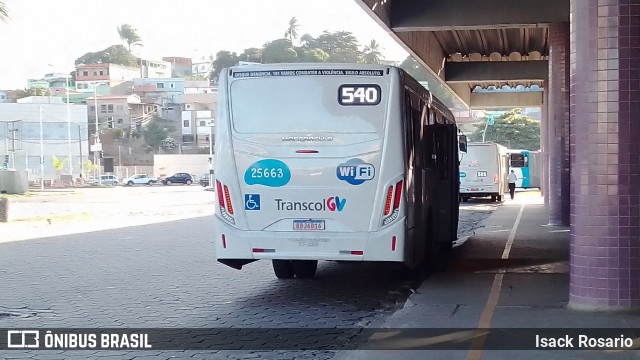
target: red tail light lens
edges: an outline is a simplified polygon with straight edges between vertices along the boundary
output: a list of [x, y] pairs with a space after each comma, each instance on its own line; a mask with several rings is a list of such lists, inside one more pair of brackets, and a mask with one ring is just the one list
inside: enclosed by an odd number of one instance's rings
[[388, 215], [389, 214], [391, 209], [391, 205], [393, 193], [393, 186], [390, 186], [388, 189], [385, 206], [384, 213], [384, 215]]
[[394, 209], [398, 209], [400, 204], [402, 190], [403, 182], [401, 179], [395, 186], [395, 190], [394, 203], [393, 207]]
[[228, 213], [229, 211], [229, 214], [233, 215], [234, 213], [228, 189], [226, 185], [224, 185], [224, 194], [226, 202]]
[[221, 181], [216, 180], [216, 187], [219, 204], [221, 208], [224, 208], [225, 204], [224, 203], [224, 198], [222, 192], [222, 186], [220, 182]]

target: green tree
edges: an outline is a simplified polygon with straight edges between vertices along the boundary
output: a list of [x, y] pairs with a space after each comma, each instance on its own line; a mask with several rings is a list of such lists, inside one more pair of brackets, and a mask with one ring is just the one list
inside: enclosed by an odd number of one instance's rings
[[469, 136], [470, 141], [477, 142], [482, 142], [483, 134], [486, 125], [485, 141], [498, 143], [510, 148], [515, 149], [538, 150], [540, 147], [540, 122], [527, 116], [522, 114], [522, 110], [517, 108], [498, 116], [494, 117], [494, 125], [490, 125], [486, 126], [488, 118], [484, 118], [480, 123], [476, 125], [476, 131]]
[[282, 38], [284, 39], [273, 40], [265, 45], [262, 52], [263, 60], [264, 63], [272, 63], [295, 62], [298, 60], [298, 55], [292, 44], [291, 40]]
[[128, 47], [128, 51], [131, 52], [131, 45], [135, 45], [142, 46], [140, 36], [137, 34], [137, 30], [128, 24], [122, 24], [117, 27], [118, 33], [121, 39], [126, 43]]
[[363, 62], [370, 64], [380, 64], [381, 57], [382, 55], [380, 45], [375, 39], [372, 39], [369, 44], [364, 47], [363, 56]]
[[175, 131], [175, 127], [169, 125], [167, 122], [156, 115], [149, 123], [143, 131], [143, 136], [146, 144], [149, 148], [153, 150], [158, 151], [161, 145], [163, 140], [165, 140], [170, 132]]
[[0, 1], [0, 20], [3, 20], [1, 21], [6, 22], [9, 17], [9, 13], [8, 9], [4, 3], [4, 1]]
[[243, 53], [239, 55], [239, 60], [241, 61], [252, 62], [261, 63], [262, 61], [262, 54], [263, 50], [264, 49], [252, 47], [254, 48], [248, 48], [243, 51]]
[[408, 56], [399, 66], [412, 77], [418, 81], [428, 81], [430, 77], [426, 69], [417, 61], [411, 56]]
[[171, 151], [175, 150], [179, 146], [177, 142], [174, 138], [168, 137], [161, 141], [160, 146], [163, 150], [171, 152]]
[[85, 64], [108, 63], [116, 64], [133, 67], [137, 67], [139, 64], [139, 59], [133, 55], [122, 45], [113, 45], [97, 52], [88, 52], [75, 60], [75, 65]]
[[306, 33], [300, 37], [300, 45], [305, 48], [312, 48], [316, 46], [316, 41], [314, 37], [307, 33]]
[[301, 62], [327, 62], [331, 56], [321, 49], [316, 48], [308, 49], [302, 47], [300, 48], [296, 48], [297, 54], [298, 52], [298, 57]]
[[294, 41], [293, 40], [298, 38], [297, 28], [299, 27], [296, 17], [292, 17], [289, 21], [288, 27], [284, 35], [284, 37], [289, 39], [292, 43]]
[[345, 31], [329, 32], [324, 30], [323, 34], [314, 39], [313, 41], [307, 42], [311, 48], [320, 48], [330, 55], [329, 62], [359, 62], [362, 56], [357, 39], [353, 35], [351, 32]]
[[7, 100], [11, 103], [15, 103], [19, 99], [31, 96], [47, 96], [51, 95], [50, 90], [46, 88], [38, 87], [33, 88], [29, 88], [12, 90], [7, 90]]
[[52, 158], [53, 166], [59, 174], [63, 170], [64, 166], [64, 164], [67, 160], [67, 158], [61, 159], [63, 160], [58, 159], [55, 155], [52, 155]]
[[82, 167], [84, 172], [89, 173], [93, 172], [97, 168], [93, 163], [91, 160], [87, 160], [83, 163], [83, 167]]
[[236, 65], [240, 60], [237, 53], [224, 50], [216, 53], [216, 57], [212, 64], [213, 69], [210, 75], [210, 79], [216, 82], [221, 71], [225, 68]]

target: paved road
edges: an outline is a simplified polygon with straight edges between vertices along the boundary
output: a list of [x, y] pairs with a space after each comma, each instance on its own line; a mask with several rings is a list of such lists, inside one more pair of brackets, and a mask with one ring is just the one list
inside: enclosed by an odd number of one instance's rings
[[33, 193], [28, 196], [11, 198], [9, 214], [12, 221], [8, 224], [0, 223], [0, 242], [30, 239], [76, 233], [117, 228], [211, 215], [214, 209], [215, 193], [196, 185], [186, 186], [182, 185], [166, 186], [149, 186], [102, 188], [85, 188], [72, 191]]
[[[0, 328], [85, 327], [136, 327], [201, 328], [232, 327], [311, 327], [324, 328], [347, 327], [373, 327], [379, 325], [404, 303], [413, 284], [401, 279], [393, 268], [366, 264], [321, 263], [316, 280], [278, 280], [274, 276], [269, 262], [259, 261], [248, 265], [240, 272], [215, 262], [211, 215], [194, 218], [137, 226], [0, 244], [0, 277], [3, 281], [0, 297]], [[102, 351], [93, 353], [84, 351], [41, 351], [37, 352], [5, 351], [0, 358], [24, 358], [43, 359], [76, 358], [80, 359], [109, 357], [121, 359], [143, 358], [162, 359], [166, 358], [223, 359], [250, 358], [273, 359], [328, 359], [334, 356], [334, 351], [269, 351], [255, 352], [221, 351], [217, 352], [187, 351]], [[201, 196], [195, 189], [141, 189], [121, 189], [131, 204], [148, 201], [161, 190], [165, 198], [181, 199]], [[461, 234], [468, 234], [497, 205], [486, 203], [464, 204], [461, 213]], [[209, 202], [214, 193], [206, 192], [202, 201]], [[339, 333], [334, 341], [346, 341]]]

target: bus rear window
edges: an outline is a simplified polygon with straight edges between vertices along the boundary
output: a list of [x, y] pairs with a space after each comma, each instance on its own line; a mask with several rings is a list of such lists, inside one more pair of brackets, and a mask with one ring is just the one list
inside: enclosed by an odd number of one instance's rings
[[520, 168], [525, 167], [527, 166], [526, 161], [526, 156], [523, 154], [511, 154], [510, 157], [510, 166], [516, 168]]
[[381, 101], [371, 106], [345, 106], [340, 104], [338, 93], [347, 80], [340, 77], [314, 77], [292, 76], [290, 77], [268, 77], [236, 80], [231, 84], [230, 93], [231, 119], [236, 132], [249, 134], [322, 132], [327, 133], [371, 133], [382, 132], [386, 111], [384, 86], [379, 87]]

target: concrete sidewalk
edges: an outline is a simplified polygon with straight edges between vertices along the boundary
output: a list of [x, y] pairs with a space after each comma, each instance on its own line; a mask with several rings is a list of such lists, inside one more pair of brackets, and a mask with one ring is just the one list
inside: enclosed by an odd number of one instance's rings
[[[488, 328], [495, 329], [532, 328], [560, 328], [569, 331], [587, 328], [640, 328], [640, 315], [634, 314], [582, 312], [568, 309], [569, 281], [569, 228], [559, 226], [547, 226], [547, 211], [540, 198], [518, 194], [515, 200], [508, 200], [493, 213], [467, 242], [455, 251], [455, 259], [446, 272], [430, 276], [409, 298], [404, 307], [391, 316], [381, 327], [397, 329], [416, 328], [451, 329], [451, 336], [456, 336], [461, 328], [468, 329]], [[549, 350], [471, 350], [467, 346], [457, 350], [413, 350], [419, 345], [439, 340], [434, 338], [401, 339], [394, 344], [394, 348], [406, 350], [363, 350], [338, 352], [336, 359], [469, 359], [640, 359], [639, 350], [621, 351]], [[481, 341], [476, 349], [484, 349]], [[639, 345], [640, 341], [636, 338], [635, 345]]]

